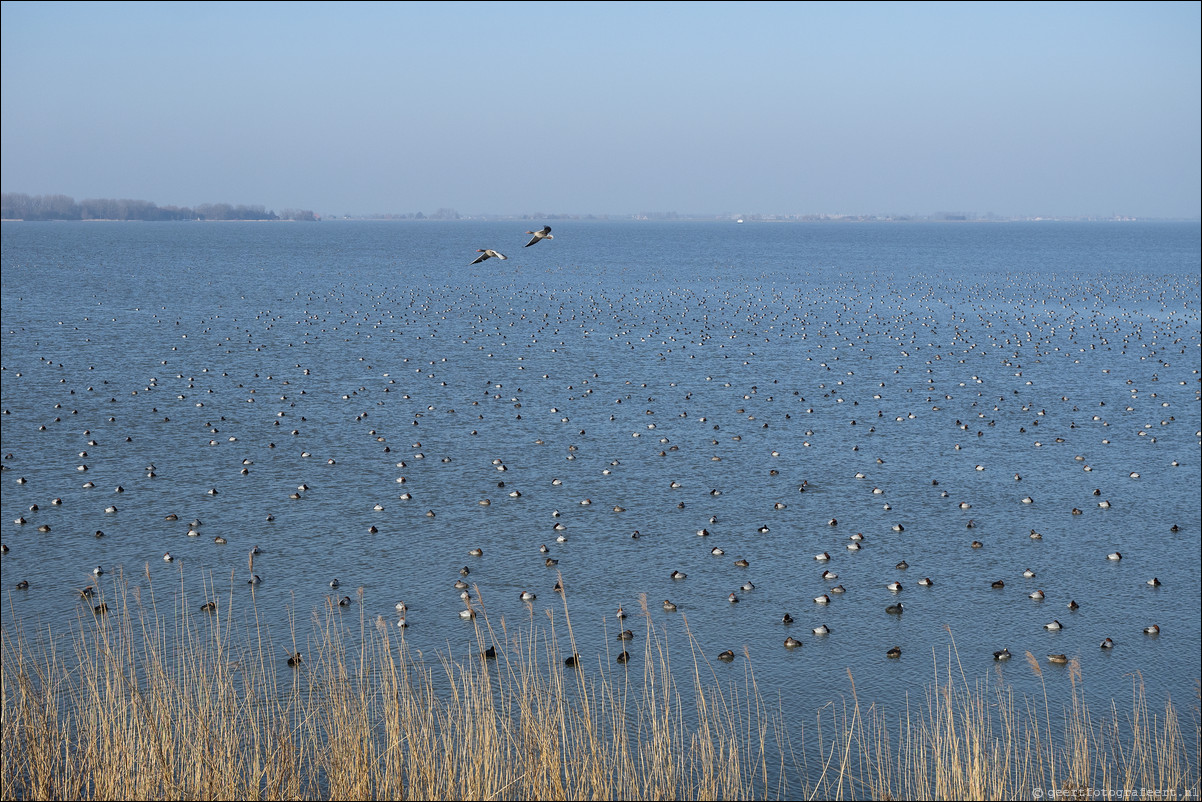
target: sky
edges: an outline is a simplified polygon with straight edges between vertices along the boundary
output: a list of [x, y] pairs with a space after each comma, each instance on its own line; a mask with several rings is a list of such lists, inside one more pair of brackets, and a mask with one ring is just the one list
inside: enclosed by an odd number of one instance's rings
[[222, 202], [308, 209], [327, 215], [425, 212], [451, 207], [461, 214], [931, 214], [951, 212], [1008, 216], [1126, 216], [1198, 219], [1202, 214], [1202, 3], [1139, 3], [588, 3], [3, 2], [0, 29], [0, 187], [4, 192], [135, 199], [180, 206]]

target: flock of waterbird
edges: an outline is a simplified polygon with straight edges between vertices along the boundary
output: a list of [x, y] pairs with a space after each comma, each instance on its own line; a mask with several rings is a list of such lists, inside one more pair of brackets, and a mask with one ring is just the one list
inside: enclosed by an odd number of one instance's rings
[[[869, 435], [899, 432], [918, 416], [912, 411], [886, 414], [884, 396], [893, 389], [893, 400], [903, 391], [927, 398], [923, 404], [936, 425], [954, 427], [966, 440], [984, 439], [999, 418], [1004, 418], [1013, 438], [1038, 436], [1033, 447], [1063, 443], [1087, 427], [1092, 433], [1106, 435], [1101, 442], [1109, 446], [1111, 433], [1108, 429], [1106, 399], [1075, 399], [1059, 395], [1060, 408], [1051, 414], [1040, 404], [1053, 397], [1041, 396], [1039, 402], [1018, 398], [1021, 380], [1014, 388], [995, 389], [995, 398], [986, 398], [974, 373], [967, 388], [964, 383], [939, 388], [933, 375], [941, 363], [958, 362], [961, 366], [991, 349], [1015, 377], [1023, 377], [1022, 363], [1066, 354], [1056, 353], [1069, 344], [1085, 349], [1111, 348], [1124, 355], [1138, 353], [1156, 365], [1148, 383], [1160, 381], [1159, 370], [1170, 373], [1169, 357], [1187, 355], [1187, 348], [1197, 348], [1197, 332], [1188, 331], [1189, 321], [1156, 324], [1147, 332], [1124, 316], [1092, 317], [1070, 309], [1060, 317], [1019, 314], [1010, 320], [986, 312], [957, 313], [940, 326], [932, 320], [902, 311], [900, 306], [889, 311], [861, 303], [854, 310], [848, 302], [808, 303], [800, 293], [789, 303], [777, 297], [774, 305], [760, 302], [750, 293], [733, 297], [730, 293], [705, 295], [683, 289], [659, 294], [634, 291], [619, 298], [577, 297], [569, 308], [552, 293], [529, 288], [515, 290], [513, 298], [491, 299], [484, 294], [461, 290], [457, 298], [447, 287], [441, 298], [411, 296], [402, 325], [431, 328], [432, 319], [459, 304], [468, 328], [462, 334], [461, 344], [498, 337], [501, 347], [524, 339], [526, 347], [549, 340], [552, 354], [567, 346], [563, 337], [574, 329], [584, 335], [603, 337], [604, 349], [643, 351], [649, 342], [659, 361], [672, 360], [664, 375], [690, 370], [688, 361], [698, 356], [698, 352], [725, 348], [733, 342], [744, 344], [742, 366], [751, 367], [753, 356], [771, 351], [774, 345], [792, 348], [794, 353], [804, 353], [806, 363], [816, 359], [812, 373], [821, 381], [797, 390], [726, 382], [722, 392], [709, 396], [709, 400], [724, 396], [740, 406], [732, 417], [728, 409], [696, 409], [692, 391], [666, 395], [668, 404], [648, 395], [644, 403], [640, 394], [648, 385], [626, 378], [624, 383], [603, 379], [599, 373], [577, 365], [575, 376], [559, 380], [559, 386], [551, 394], [560, 398], [545, 421], [546, 437], [562, 439], [562, 429], [576, 431], [566, 407], [591, 402], [595, 389], [618, 390], [615, 403], [644, 407], [647, 429], [632, 433], [634, 438], [647, 435], [656, 441], [651, 450], [631, 451], [620, 456], [589, 454], [590, 458], [610, 457], [602, 472], [607, 477], [620, 469], [626, 460], [638, 459], [645, 467], [667, 458], [681, 447], [672, 442], [656, 415], [673, 402], [683, 407], [677, 416], [679, 422], [707, 424], [707, 417], [741, 422], [746, 432], [734, 435], [725, 446], [756, 438], [762, 443], [771, 422], [772, 432], [782, 432], [767, 461], [770, 465], [786, 448], [805, 450], [823, 437], [802, 421], [813, 413], [815, 403], [830, 407], [843, 403], [845, 394], [850, 397], [856, 371], [842, 369], [837, 363], [842, 359], [863, 368], [869, 365], [863, 356], [871, 340], [889, 340], [902, 361], [890, 370], [889, 380], [899, 377], [892, 388], [884, 379], [872, 388], [875, 392], [863, 393], [863, 386], [845, 416], [865, 437], [853, 440], [852, 453], [869, 446]], [[369, 330], [398, 325], [398, 320], [386, 320], [385, 308], [393, 303], [381, 295], [369, 310], [357, 310], [353, 316], [337, 308], [296, 323], [303, 328], [295, 341], [307, 343], [318, 335], [305, 330], [317, 324], [322, 334], [349, 326], [348, 332], [360, 336]], [[444, 387], [449, 383], [438, 375], [449, 355], [413, 364], [413, 375], [405, 387], [396, 387], [396, 379], [370, 389], [364, 386], [342, 395], [344, 402], [354, 397], [370, 397], [374, 393], [383, 407], [382, 394], [399, 390], [406, 401], [422, 398], [423, 382]], [[305, 379], [311, 370], [298, 364], [287, 380], [275, 380], [270, 374], [257, 385], [280, 390], [274, 427], [289, 418], [300, 397], [306, 394]], [[821, 581], [827, 587], [812, 603], [823, 610], [853, 591], [841, 584], [829, 549], [813, 555], [812, 560], [822, 566]], [[522, 390], [501, 392], [503, 383], [478, 373], [471, 374], [471, 380], [486, 387], [483, 397], [470, 401], [474, 407], [483, 401], [522, 409]], [[217, 385], [205, 367], [200, 378], [180, 373], [175, 383], [187, 382], [176, 398], [184, 405], [191, 393], [199, 393], [196, 408], [210, 402]], [[458, 615], [471, 620], [477, 614], [476, 600], [466, 578], [472, 571], [465, 566], [454, 584], [464, 608]], [[714, 424], [708, 444], [699, 440], [701, 450], [709, 448], [713, 453], [712, 477], [715, 485], [727, 481], [739, 484], [721, 472], [719, 425]], [[907, 608], [900, 599], [905, 587], [900, 579], [879, 582], [895, 599], [889, 602], [883, 612], [891, 616], [904, 616]], [[718, 527], [722, 504], [716, 498], [724, 493], [716, 486], [707, 493], [714, 508], [705, 515], [705, 524], [695, 534], [704, 538], [711, 534], [709, 527]], [[63, 406], [71, 400], [60, 393], [52, 411], [52, 420], [39, 423], [39, 431], [54, 429], [63, 423], [63, 415], [73, 415]], [[1160, 420], [1141, 423], [1133, 437], [1155, 439], [1155, 427], [1170, 427], [1176, 422], [1172, 414]], [[558, 509], [551, 511], [556, 544], [566, 554], [569, 534]], [[847, 560], [867, 547], [872, 536], [857, 531], [846, 542]], [[729, 604], [738, 604], [757, 588], [749, 579], [725, 597]], [[104, 459], [105, 450], [89, 424], [82, 430], [88, 448], [93, 449], [97, 459]], [[248, 554], [248, 585], [257, 586], [264, 581], [255, 573], [255, 557], [263, 552], [256, 545]], [[225, 416], [205, 420], [204, 433], [211, 436], [210, 445], [217, 446], [218, 425], [225, 429]], [[396, 478], [403, 490], [397, 498], [406, 503], [419, 493], [407, 475]], [[77, 379], [62, 378], [63, 390], [91, 394], [97, 389], [107, 392], [109, 388], [77, 385]], [[29, 518], [24, 513], [13, 521], [19, 530], [43, 512], [37, 503], [28, 504]], [[551, 546], [539, 544], [538, 558], [546, 567], [557, 567], [560, 558], [551, 556]], [[408, 421], [413, 426], [425, 425], [424, 417], [436, 411], [437, 401], [412, 414]], [[408, 628], [411, 619], [406, 601], [396, 603], [397, 627]], [[144, 389], [134, 390], [158, 398], [170, 383], [154, 379]], [[525, 248], [552, 238], [550, 226], [526, 233], [532, 236]], [[794, 492], [806, 493], [818, 489], [824, 482], [812, 484], [798, 476], [792, 482]], [[508, 257], [493, 249], [478, 249], [479, 256], [471, 264]], [[10, 471], [10, 462], [27, 462], [36, 455], [5, 453], [3, 471]], [[260, 319], [261, 335], [284, 322], [265, 313]], [[863, 470], [845, 477], [829, 477], [822, 481], [855, 483], [867, 478]], [[685, 487], [680, 479], [665, 480], [659, 494], [666, 495]], [[497, 482], [508, 498], [517, 499], [524, 495], [513, 483]], [[622, 531], [637, 541], [649, 525], [632, 528], [623, 520]], [[380, 445], [380, 452], [391, 453], [386, 436], [372, 428], [370, 434]], [[817, 623], [810, 631], [816, 637], [830, 636], [834, 632], [826, 623]], [[1103, 499], [1101, 487], [1091, 491], [1100, 510], [1111, 508], [1110, 499]], [[580, 446], [573, 442], [562, 453], [569, 462], [581, 456]], [[187, 526], [187, 536], [199, 536], [203, 524], [195, 517]], [[308, 480], [288, 495], [293, 500], [307, 498]], [[510, 470], [501, 456], [490, 460], [490, 467], [501, 473]], [[925, 575], [915, 583], [924, 588], [935, 588], [940, 581]], [[25, 426], [45, 410], [36, 406], [19, 421]], [[1133, 386], [1125, 413], [1135, 413], [1134, 401], [1142, 398]], [[1086, 472], [1092, 471], [1084, 455], [1074, 456], [1071, 461]], [[791, 634], [784, 639], [784, 648], [796, 649], [804, 644]], [[425, 458], [420, 440], [412, 443], [413, 461]], [[529, 590], [520, 591], [519, 600], [531, 605], [538, 596]], [[668, 575], [673, 582], [685, 582], [689, 576], [677, 568]], [[265, 401], [265, 395], [256, 395], [256, 389], [246, 389], [246, 402]], [[615, 421], [614, 413], [608, 419], [591, 414], [590, 420], [603, 427]], [[1102, 650], [1115, 648], [1117, 641], [1107, 632], [1101, 643]], [[627, 512], [622, 499], [607, 504], [615, 514]], [[300, 652], [289, 652], [288, 665], [301, 666], [303, 662]], [[244, 477], [254, 464], [254, 460], [244, 456], [239, 466]], [[209, 613], [217, 613], [217, 600], [206, 600], [200, 609]], [[625, 644], [635, 637], [630, 629], [621, 629], [617, 639]], [[967, 529], [983, 528], [983, 521], [968, 517], [963, 526]], [[94, 585], [79, 591], [79, 596], [90, 601], [96, 595]], [[1026, 594], [1035, 603], [1047, 598], [1042, 588]], [[349, 595], [331, 601], [342, 608], [355, 604]], [[884, 653], [887, 658], [900, 658], [903, 649], [895, 645]], [[665, 613], [678, 611], [678, 604], [665, 599], [661, 605]], [[722, 651], [717, 658], [728, 663], [736, 657], [733, 649]], [[1148, 636], [1155, 637], [1161, 628], [1151, 623], [1141, 631]], [[1060, 652], [1047, 655], [1053, 663], [1067, 662], [1069, 658]], [[771, 510], [788, 510], [788, 504], [783, 500], [772, 500]], [[787, 628], [797, 620], [787, 611], [779, 619]], [[895, 562], [898, 574], [911, 570], [906, 559]], [[991, 589], [1003, 590], [1006, 578], [989, 580]], [[1057, 618], [1044, 625], [1048, 631], [1065, 628]], [[715, 558], [728, 552], [719, 545], [706, 549]], [[733, 562], [736, 569], [747, 569], [750, 564], [744, 556]], [[926, 372], [915, 381], [909, 366], [918, 365]], [[146, 477], [153, 480], [158, 470], [153, 462], [146, 467]], [[897, 536], [907, 528], [898, 521], [888, 528]], [[568, 667], [577, 666], [581, 657], [574, 653], [564, 662]], [[999, 661], [1010, 658], [1008, 647], [993, 653]], [[781, 469], [763, 469], [766, 478], [781, 477]], [[164, 422], [174, 412], [154, 406], [153, 413], [163, 415]], [[870, 491], [870, 498], [886, 496], [886, 489], [875, 487]], [[632, 658], [623, 648], [616, 661], [625, 665]], [[1084, 512], [1078, 505], [1062, 511], [1067, 515], [1080, 515]], [[484, 558], [484, 549], [476, 547], [468, 552], [470, 557]], [[980, 538], [969, 542], [966, 547], [980, 549], [986, 546]], [[678, 387], [676, 382], [661, 381], [661, 392]], [[1116, 563], [1124, 557], [1117, 550], [1104, 557]], [[99, 615], [109, 612], [106, 603], [95, 605], [94, 612]], [[966, 511], [974, 507], [968, 500], [956, 504], [956, 509]], [[916, 563], [937, 577], [931, 561]], [[116, 505], [104, 505], [105, 515], [118, 515]], [[1168, 406], [1157, 401], [1157, 392], [1151, 392], [1148, 405]], [[1074, 611], [1081, 607], [1074, 598], [1067, 601], [1066, 609]], [[353, 417], [354, 424], [363, 423], [369, 413], [362, 412]], [[1028, 540], [1040, 541], [1044, 536], [1032, 528]], [[1038, 576], [1029, 567], [1021, 572], [1025, 580]], [[1154, 576], [1145, 581], [1153, 589], [1163, 584]], [[14, 586], [17, 590], [29, 590], [29, 582], [23, 579]], [[244, 345], [254, 347], [255, 338], [247, 330]], [[935, 490], [937, 499], [950, 499], [948, 490]], [[176, 556], [169, 551], [162, 555], [163, 562], [175, 562]], [[617, 619], [621, 622], [627, 617], [624, 606], [618, 606]], [[563, 593], [564, 581], [560, 576], [552, 590]], [[1096, 412], [1088, 413], [1079, 405], [1089, 400]], [[590, 507], [592, 498], [579, 498], [578, 507]], [[228, 542], [222, 533], [212, 539], [218, 546]], [[549, 483], [552, 487], [564, 487], [564, 480], [557, 477]], [[491, 497], [474, 502], [484, 508], [492, 505]], [[120, 438], [115, 426], [109, 426], [109, 439]], [[1035, 499], [1024, 494], [1018, 503], [1035, 504]], [[290, 432], [293, 437], [303, 437], [300, 424]], [[464, 427], [463, 436], [477, 436], [477, 430]], [[1127, 475], [1132, 482], [1140, 478], [1139, 471], [1132, 470]], [[18, 387], [23, 373], [15, 372], [11, 380]], [[165, 516], [168, 521], [181, 520], [175, 511]], [[43, 533], [51, 532], [48, 522], [36, 528]], [[50, 507], [61, 507], [62, 497], [50, 501]], [[423, 514], [433, 519], [438, 513], [432, 507]], [[484, 650], [484, 657], [495, 657], [495, 648]], [[394, 462], [398, 469], [409, 467], [406, 460]], [[830, 527], [838, 527], [835, 516], [824, 523]], [[212, 497], [220, 492], [216, 486], [205, 491]], [[313, 455], [308, 447], [301, 451], [302, 459]], [[339, 589], [339, 580], [329, 581], [330, 589]], [[91, 467], [83, 461], [78, 466], [80, 473]], [[756, 531], [766, 535], [768, 525], [760, 525]], [[954, 408], [960, 416], [946, 414], [945, 408]], [[849, 458], [848, 464], [860, 464], [859, 456]], [[908, 407], [918, 398], [901, 398]], [[339, 464], [334, 456], [328, 457], [325, 464]], [[543, 383], [555, 381], [547, 373], [542, 376]], [[1014, 482], [1022, 482], [1021, 472], [1014, 472]], [[79, 451], [80, 460], [88, 459], [88, 451]], [[373, 511], [384, 512], [384, 506], [377, 502]], [[442, 463], [452, 462], [453, 454], [447, 453]], [[105, 572], [99, 565], [93, 572], [98, 577]], [[371, 535], [381, 531], [373, 524], [368, 531]], [[939, 480], [929, 480], [930, 487], [939, 488]], [[942, 343], [937, 339], [937, 329], [944, 331]], [[987, 470], [981, 463], [974, 466], [973, 471]], [[662, 476], [665, 468], [648, 468]], [[1, 548], [6, 556], [11, 548], [6, 543]], [[879, 406], [869, 411], [867, 407], [874, 400]], [[504, 450], [504, 442], [495, 443], [498, 451]], [[976, 316], [976, 326], [970, 325], [970, 315]], [[15, 484], [27, 485], [24, 475]], [[115, 424], [118, 418], [110, 416], [107, 423]], [[433, 393], [444, 400], [446, 392]], [[222, 385], [222, 393], [229, 389], [229, 383]], [[522, 420], [522, 411], [515, 413], [517, 420]], [[585, 436], [585, 429], [578, 429], [578, 436]], [[921, 447], [921, 438], [915, 440], [915, 447]], [[887, 501], [882, 510], [892, 510]], [[93, 481], [82, 487], [95, 488]], [[1177, 384], [1186, 385], [1184, 375]], [[962, 450], [958, 441], [953, 450]], [[498, 350], [491, 341], [487, 347]], [[541, 436], [534, 442], [543, 445]], [[482, 412], [476, 420], [484, 421]]]

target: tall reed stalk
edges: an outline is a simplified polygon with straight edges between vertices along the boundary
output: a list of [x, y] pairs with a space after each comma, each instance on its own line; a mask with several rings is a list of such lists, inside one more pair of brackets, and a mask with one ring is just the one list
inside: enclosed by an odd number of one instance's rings
[[562, 629], [575, 649], [567, 607], [513, 630], [492, 624], [481, 604], [474, 631], [481, 655], [422, 662], [388, 622], [349, 617], [335, 605], [314, 611], [312, 635], [299, 667], [286, 667], [286, 656], [298, 652], [295, 622], [287, 649], [274, 642], [253, 604], [239, 611], [230, 592], [214, 612], [198, 612], [181, 591], [170, 609], [159, 609], [152, 587], [146, 596], [122, 583], [106, 614], [85, 613], [71, 633], [28, 633], [7, 615], [1, 637], [0, 795], [5, 799], [598, 799], [905, 798], [990, 799], [1099, 791], [1114, 797], [1196, 798], [1199, 792], [1199, 722], [1184, 734], [1173, 705], [1154, 715], [1148, 708], [1140, 678], [1133, 678], [1131, 710], [1121, 712], [1116, 702], [1100, 717], [1086, 707], [1079, 665], [1070, 663], [1071, 697], [1056, 713], [1044, 687], [1042, 698], [1016, 698], [1012, 689], [966, 678], [952, 645], [922, 704], [911, 706], [893, 723], [874, 705], [861, 706], [851, 675], [851, 697], [818, 710], [808, 751], [804, 727], [791, 725], [765, 700], [748, 659], [740, 683], [723, 684], [691, 637], [692, 671], [669, 670], [667, 635], [647, 622], [640, 669], [627, 670], [605, 655], [598, 666], [566, 668], [557, 644]]

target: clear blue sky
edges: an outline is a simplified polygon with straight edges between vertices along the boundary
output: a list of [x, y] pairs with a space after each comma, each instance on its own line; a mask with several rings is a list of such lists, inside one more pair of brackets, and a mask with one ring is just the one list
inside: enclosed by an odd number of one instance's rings
[[922, 214], [943, 211], [1029, 215], [1200, 216], [1201, 3], [1175, 3], [431, 3], [2, 3], [2, 191], [150, 200], [164, 206], [224, 202], [311, 209], [323, 214], [457, 210], [462, 214], [689, 212]]

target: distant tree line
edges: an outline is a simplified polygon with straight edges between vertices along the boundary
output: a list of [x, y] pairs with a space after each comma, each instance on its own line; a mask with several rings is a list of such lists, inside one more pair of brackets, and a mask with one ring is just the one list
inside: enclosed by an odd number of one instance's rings
[[278, 214], [261, 205], [201, 204], [194, 208], [171, 206], [160, 207], [150, 201], [123, 199], [87, 199], [77, 203], [73, 198], [63, 195], [30, 195], [22, 193], [3, 193], [0, 197], [0, 217], [11, 220], [17, 219], [31, 221], [62, 220], [170, 221], [189, 220], [223, 221], [242, 220], [282, 220], [317, 221], [317, 215], [310, 210], [286, 209]]
[[343, 219], [398, 220], [461, 220], [461, 216], [455, 209], [442, 207], [428, 215], [420, 211], [412, 213], [379, 213], [363, 215], [345, 215]]

